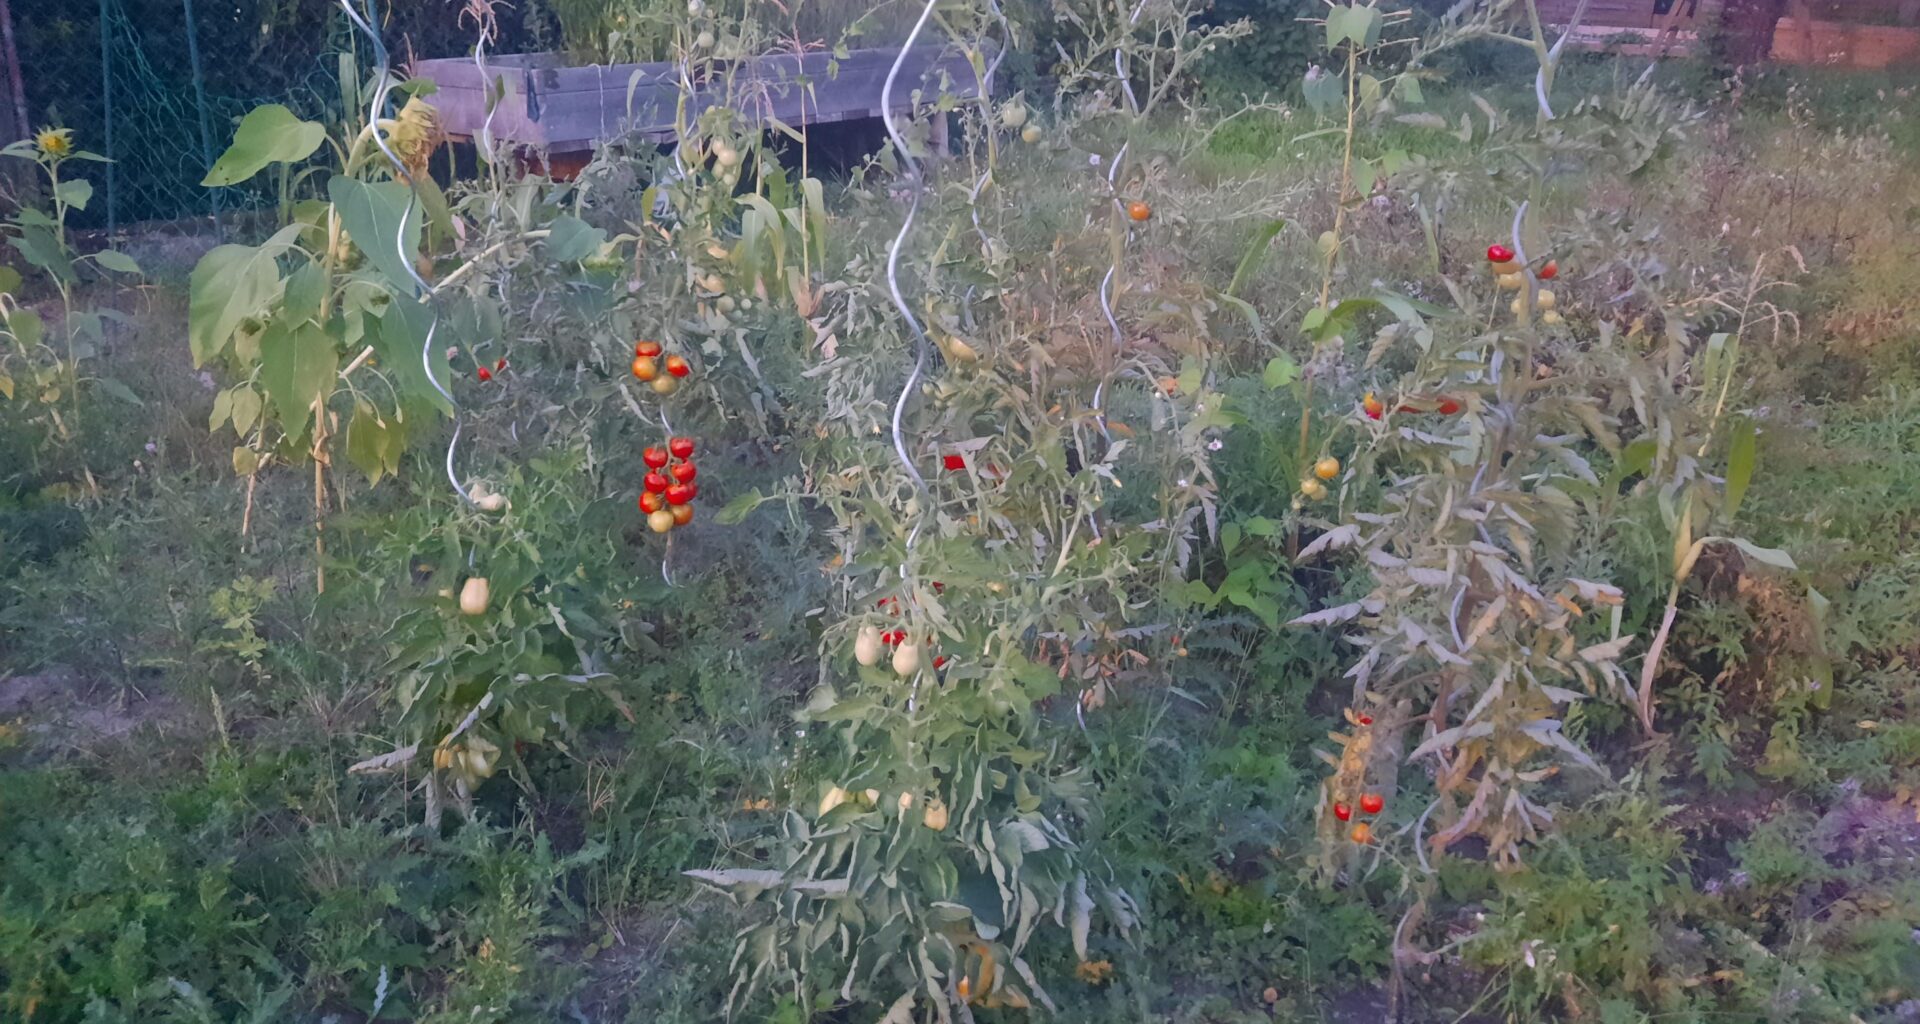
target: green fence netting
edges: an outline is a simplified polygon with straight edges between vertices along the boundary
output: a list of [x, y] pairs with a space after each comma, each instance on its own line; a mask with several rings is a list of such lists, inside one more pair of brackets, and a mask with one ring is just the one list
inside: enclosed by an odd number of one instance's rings
[[[23, 96], [12, 95], [11, 75], [0, 76], [1, 130], [14, 139], [45, 125], [72, 128], [78, 145], [110, 157], [113, 163], [88, 174], [96, 186], [95, 199], [72, 223], [79, 228], [114, 228], [145, 221], [220, 223], [217, 215], [272, 202], [259, 187], [208, 189], [199, 184], [243, 113], [262, 103], [283, 103], [303, 117], [332, 121], [340, 117], [339, 55], [358, 46], [335, 0], [0, 0], [10, 16]], [[461, 13], [472, 0], [394, 0], [377, 4], [384, 35], [398, 58], [454, 56], [470, 52], [474, 24]], [[502, 49], [542, 46], [545, 23], [539, 3], [523, 3], [501, 10]]]

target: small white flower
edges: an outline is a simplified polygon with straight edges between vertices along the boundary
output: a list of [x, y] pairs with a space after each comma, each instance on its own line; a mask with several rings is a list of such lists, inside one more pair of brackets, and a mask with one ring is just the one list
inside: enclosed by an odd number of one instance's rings
[[1219, 451], [1224, 447], [1223, 443], [1220, 439], [1216, 438], [1207, 443], [1207, 450], [1216, 452]]
[[1101, 162], [1101, 156], [1096, 153], [1094, 154], [1089, 154], [1089, 164], [1092, 166], [1098, 166]]
[[203, 389], [210, 391], [214, 390], [218, 387], [215, 379], [211, 373], [207, 371], [203, 371], [198, 374], [198, 380]]
[[146, 452], [150, 454], [157, 454], [157, 445], [155, 442], [149, 441], [144, 446]]

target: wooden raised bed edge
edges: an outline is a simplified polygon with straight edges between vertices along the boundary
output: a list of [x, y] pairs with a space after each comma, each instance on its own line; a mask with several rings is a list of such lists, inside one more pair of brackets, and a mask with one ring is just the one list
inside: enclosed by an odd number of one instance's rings
[[[477, 136], [486, 122], [490, 80], [503, 90], [488, 129], [495, 140], [560, 154], [588, 150], [596, 143], [629, 137], [658, 142], [672, 141], [680, 98], [677, 66], [670, 63], [569, 66], [554, 53], [489, 57], [485, 77], [471, 59], [459, 58], [415, 61], [412, 74], [434, 81], [438, 90], [433, 98], [448, 136], [467, 139]], [[837, 60], [829, 53], [773, 54], [731, 62], [731, 96], [712, 95], [697, 85], [684, 116], [690, 122], [709, 106], [726, 104], [764, 125], [775, 119], [791, 127], [881, 116], [881, 90], [899, 49], [861, 49]], [[952, 95], [968, 100], [979, 95], [972, 69], [964, 55], [933, 47], [919, 47], [909, 53], [894, 87], [893, 104], [896, 114], [912, 110], [915, 96], [947, 79]], [[724, 87], [715, 74], [715, 92]]]

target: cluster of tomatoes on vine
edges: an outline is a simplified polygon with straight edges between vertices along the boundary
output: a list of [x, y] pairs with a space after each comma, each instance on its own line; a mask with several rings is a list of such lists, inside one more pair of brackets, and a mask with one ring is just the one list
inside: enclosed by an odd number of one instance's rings
[[[921, 662], [920, 646], [912, 643], [907, 630], [896, 628], [883, 631], [876, 626], [869, 625], [861, 628], [856, 636], [854, 647], [855, 660], [862, 666], [871, 667], [879, 663], [884, 648], [893, 648], [889, 665], [899, 677], [908, 678], [918, 672]], [[884, 597], [876, 602], [876, 607], [888, 611], [895, 617], [900, 616], [900, 599], [896, 597]], [[945, 667], [949, 659], [942, 654], [933, 658], [932, 667], [937, 671]], [[932, 585], [936, 592], [944, 591], [944, 585], [936, 580]], [[933, 636], [928, 636], [923, 643], [929, 645], [933, 644]]]
[[694, 515], [693, 502], [698, 495], [697, 468], [692, 459], [695, 448], [693, 440], [686, 437], [669, 438], [666, 449], [650, 446], [643, 450], [642, 458], [649, 471], [643, 479], [643, 490], [638, 499], [638, 507], [646, 514], [649, 528], [658, 533], [665, 533], [677, 527], [690, 524]]
[[[1508, 246], [1496, 243], [1488, 247], [1486, 254], [1490, 269], [1495, 276], [1496, 287], [1504, 291], [1522, 292], [1526, 283], [1522, 265], [1517, 261], [1517, 254]], [[1531, 306], [1541, 312], [1541, 322], [1548, 326], [1559, 326], [1563, 321], [1556, 309], [1557, 297], [1553, 291], [1544, 286], [1534, 291]], [[1548, 260], [1535, 275], [1539, 281], [1550, 281], [1557, 277], [1558, 269], [1557, 260]], [[1525, 298], [1517, 295], [1510, 305], [1511, 312], [1518, 317], [1528, 308]]]
[[636, 344], [634, 357], [630, 367], [632, 375], [641, 382], [650, 384], [655, 393], [664, 397], [672, 394], [677, 390], [680, 381], [691, 374], [692, 368], [689, 362], [680, 354], [668, 354], [663, 357], [663, 347], [656, 341], [641, 341]]
[[[1359, 797], [1358, 808], [1360, 813], [1367, 816], [1377, 816], [1384, 810], [1385, 798], [1377, 793], [1364, 793]], [[1353, 842], [1364, 845], [1371, 843], [1373, 836], [1372, 825], [1364, 820], [1353, 824], [1348, 836]], [[1345, 801], [1337, 800], [1332, 804], [1331, 810], [1336, 820], [1343, 823], [1350, 822], [1355, 814], [1354, 806]], [[1370, 715], [1362, 714], [1352, 719], [1361, 726], [1371, 726], [1374, 720]]]

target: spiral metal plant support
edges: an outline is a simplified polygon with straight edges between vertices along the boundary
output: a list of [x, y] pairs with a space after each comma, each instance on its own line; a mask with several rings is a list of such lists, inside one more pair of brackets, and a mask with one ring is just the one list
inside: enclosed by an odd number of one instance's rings
[[[371, 139], [391, 164], [396, 177], [407, 182], [409, 194], [393, 239], [396, 251], [403, 255], [407, 222], [421, 207], [418, 186], [377, 126], [395, 84], [390, 67], [390, 54], [373, 23], [372, 0], [362, 0], [363, 9], [357, 10], [352, 0], [340, 0], [341, 7], [355, 26], [369, 41], [377, 70], [374, 93], [368, 107], [368, 121]], [[444, 463], [448, 482], [461, 499], [470, 506], [475, 504], [473, 497], [461, 484], [455, 471], [455, 459], [462, 428], [458, 405], [449, 389], [435, 375], [431, 355], [440, 320], [440, 311], [434, 290], [409, 260], [401, 259], [414, 288], [416, 301], [428, 304], [432, 316], [421, 349], [422, 367], [428, 381], [453, 410], [454, 432], [448, 443]]]
[[915, 342], [915, 363], [893, 407], [891, 424], [892, 438], [897, 456], [920, 492], [927, 492], [927, 484], [907, 451], [902, 426], [905, 406], [926, 368], [930, 342], [903, 295], [898, 278], [899, 253], [915, 221], [921, 199], [921, 172], [898, 126], [891, 102], [894, 87], [901, 68], [931, 16], [938, 0], [928, 0], [896, 57], [883, 84], [881, 102], [883, 121], [890, 139], [906, 169], [906, 178], [913, 186], [908, 210], [900, 230], [889, 246], [886, 270], [890, 295], [896, 308], [907, 324]]

